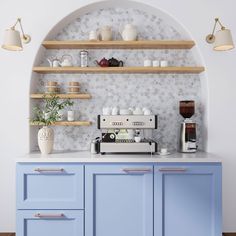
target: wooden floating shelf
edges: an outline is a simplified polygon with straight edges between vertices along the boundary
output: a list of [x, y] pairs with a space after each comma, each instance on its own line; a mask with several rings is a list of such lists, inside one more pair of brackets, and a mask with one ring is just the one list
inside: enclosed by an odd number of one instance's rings
[[195, 44], [195, 42], [190, 40], [177, 40], [179, 41], [173, 40], [142, 40], [138, 41], [45, 41], [41, 44], [47, 49], [100, 49], [191, 49]]
[[132, 74], [148, 74], [146, 73], [153, 74], [159, 73], [172, 74], [185, 74], [183, 73], [192, 74], [198, 74], [204, 71], [204, 67], [34, 67], [32, 71], [43, 74], [50, 74], [48, 73], [61, 74], [82, 73], [94, 73], [113, 74], [111, 73], [118, 74]]
[[[54, 94], [61, 99], [90, 99], [91, 97], [91, 95], [89, 94]], [[30, 98], [34, 99], [38, 99], [49, 98], [52, 96], [49, 94], [32, 94], [31, 93]]]
[[[88, 121], [69, 121], [71, 122], [67, 121], [59, 121], [55, 122], [49, 126], [89, 126], [93, 123], [92, 122]], [[31, 122], [30, 125], [33, 126], [43, 126], [43, 124], [39, 124], [34, 122]]]

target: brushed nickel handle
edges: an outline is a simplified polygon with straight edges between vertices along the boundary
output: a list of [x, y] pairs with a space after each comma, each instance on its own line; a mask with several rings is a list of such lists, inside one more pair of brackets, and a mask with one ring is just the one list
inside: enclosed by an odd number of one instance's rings
[[152, 169], [150, 168], [125, 168], [121, 170], [125, 171], [123, 172], [130, 173], [137, 173], [141, 174], [144, 173], [148, 173], [152, 171]]
[[44, 168], [46, 169], [42, 168], [37, 168], [33, 171], [40, 172], [53, 172], [54, 173], [59, 172], [60, 173], [64, 172], [64, 169], [62, 168], [53, 169], [47, 168], [49, 169]]
[[41, 218], [63, 218], [66, 216], [62, 213], [58, 214], [44, 214], [38, 213], [34, 215], [34, 217]]
[[160, 168], [159, 171], [162, 172], [186, 172], [187, 170], [187, 168]]

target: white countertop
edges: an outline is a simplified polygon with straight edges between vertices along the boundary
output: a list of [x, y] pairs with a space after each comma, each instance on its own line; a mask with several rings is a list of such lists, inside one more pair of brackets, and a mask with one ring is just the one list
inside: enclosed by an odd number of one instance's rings
[[29, 162], [30, 163], [34, 162], [36, 163], [40, 162], [55, 163], [62, 163], [60, 162], [67, 163], [150, 163], [167, 162], [192, 163], [194, 162], [199, 163], [203, 162], [204, 163], [220, 163], [223, 161], [219, 157], [213, 154], [208, 153], [204, 152], [191, 153], [187, 154], [181, 153], [174, 153], [166, 156], [156, 155], [151, 156], [150, 154], [107, 154], [103, 155], [99, 154], [92, 154], [87, 151], [79, 151], [77, 152], [73, 152], [55, 153], [47, 155], [43, 155], [39, 153], [34, 153], [25, 155], [21, 158], [16, 159], [16, 162], [21, 163], [21, 162], [25, 163]]

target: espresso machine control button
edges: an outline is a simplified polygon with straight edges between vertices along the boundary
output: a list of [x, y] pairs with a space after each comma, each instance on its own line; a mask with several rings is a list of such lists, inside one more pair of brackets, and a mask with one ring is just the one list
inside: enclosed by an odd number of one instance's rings
[[137, 126], [143, 126], [144, 124], [144, 122], [132, 122], [132, 125]]
[[123, 122], [112, 122], [111, 124], [114, 126], [122, 126], [123, 124]]

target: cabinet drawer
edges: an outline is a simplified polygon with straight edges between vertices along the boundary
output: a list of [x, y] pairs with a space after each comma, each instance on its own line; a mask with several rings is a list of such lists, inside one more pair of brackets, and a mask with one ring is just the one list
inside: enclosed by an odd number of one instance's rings
[[84, 183], [84, 168], [82, 165], [70, 164], [44, 164], [38, 163], [40, 164], [17, 164], [17, 173], [16, 177], [17, 191], [17, 209], [83, 209]]
[[17, 210], [17, 216], [16, 235], [19, 236], [69, 236], [84, 236], [84, 218], [83, 211], [73, 210], [42, 210], [38, 211], [32, 210]]

